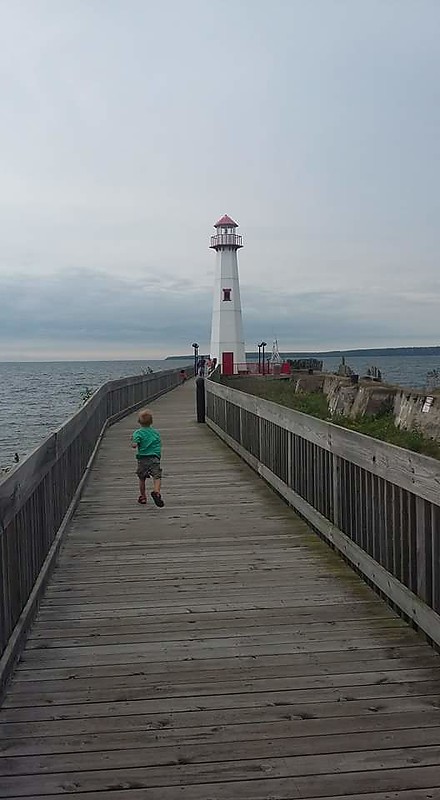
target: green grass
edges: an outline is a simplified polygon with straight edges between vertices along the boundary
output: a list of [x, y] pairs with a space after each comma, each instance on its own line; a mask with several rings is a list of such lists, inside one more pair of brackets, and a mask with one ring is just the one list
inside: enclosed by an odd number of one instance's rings
[[366, 416], [353, 419], [342, 416], [336, 416], [331, 419], [333, 423], [409, 450], [433, 457], [440, 460], [440, 444], [434, 440], [426, 437], [419, 431], [415, 430], [410, 431], [397, 428], [394, 423], [394, 417], [392, 412], [372, 416]]
[[231, 387], [327, 421], [340, 426], [395, 445], [411, 451], [423, 454], [440, 460], [440, 443], [425, 436], [417, 430], [409, 431], [399, 429], [394, 424], [393, 412], [389, 411], [374, 415], [359, 417], [354, 419], [340, 415], [331, 417], [329, 410], [326, 396], [321, 392], [311, 393], [294, 393], [291, 385], [286, 381], [282, 381], [247, 378], [230, 378], [221, 381]]
[[329, 411], [327, 401], [325, 395], [321, 393], [301, 393], [295, 394], [292, 389], [292, 385], [287, 381], [268, 380], [256, 378], [230, 378], [226, 379], [222, 379], [222, 383], [231, 387], [250, 394], [256, 395], [263, 398], [325, 420], [329, 419]]

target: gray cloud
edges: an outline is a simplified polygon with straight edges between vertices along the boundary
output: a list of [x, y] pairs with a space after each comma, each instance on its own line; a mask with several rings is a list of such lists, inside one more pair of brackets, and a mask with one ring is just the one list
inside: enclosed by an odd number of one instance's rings
[[[25, 357], [28, 349], [34, 357], [39, 353], [57, 358], [61, 353], [86, 352], [89, 346], [91, 355], [135, 357], [146, 352], [153, 356], [187, 351], [191, 342], [196, 338], [207, 350], [210, 330], [211, 292], [180, 280], [167, 279], [165, 288], [155, 286], [152, 277], [138, 280], [118, 278], [99, 271], [77, 270], [45, 277], [43, 281], [31, 275], [0, 277], [0, 294], [2, 298], [2, 311], [0, 319], [0, 359]], [[247, 347], [253, 350], [258, 339], [278, 338], [282, 349], [313, 349], [384, 344], [435, 343], [440, 305], [440, 286], [428, 293], [385, 296], [380, 293], [282, 292], [258, 289], [243, 285], [242, 295]]]

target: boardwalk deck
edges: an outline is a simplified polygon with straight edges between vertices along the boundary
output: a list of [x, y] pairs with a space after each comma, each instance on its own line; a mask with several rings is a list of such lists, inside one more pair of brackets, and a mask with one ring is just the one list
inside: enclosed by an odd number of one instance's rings
[[192, 386], [186, 385], [152, 404], [165, 444], [164, 509], [137, 506], [132, 451], [126, 446], [135, 417], [126, 418], [107, 433], [25, 650], [0, 714], [0, 797], [65, 798], [72, 794], [78, 800], [213, 800], [320, 798], [371, 800], [440, 799], [440, 677], [438, 656], [408, 627], [235, 456], [206, 427], [194, 423]]

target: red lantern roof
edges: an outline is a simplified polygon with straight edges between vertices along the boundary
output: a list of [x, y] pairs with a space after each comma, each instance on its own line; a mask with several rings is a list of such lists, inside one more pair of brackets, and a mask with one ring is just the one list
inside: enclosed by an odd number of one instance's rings
[[234, 227], [234, 228], [238, 227], [238, 224], [227, 215], [224, 215], [214, 226], [215, 228], [222, 227]]

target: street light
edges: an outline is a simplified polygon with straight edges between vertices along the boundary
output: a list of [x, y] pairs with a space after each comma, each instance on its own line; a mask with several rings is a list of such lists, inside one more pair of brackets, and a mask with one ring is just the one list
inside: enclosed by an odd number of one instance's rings
[[[262, 373], [264, 376], [265, 372], [265, 348], [267, 345], [266, 341], [262, 341], [258, 346], [259, 350], [259, 373], [261, 370], [261, 361], [262, 363]], [[261, 351], [262, 353], [262, 359], [261, 356]]]
[[192, 347], [194, 350], [194, 374], [196, 377], [197, 373], [197, 366], [198, 358], [199, 344], [195, 342], [193, 344], [192, 342]]

